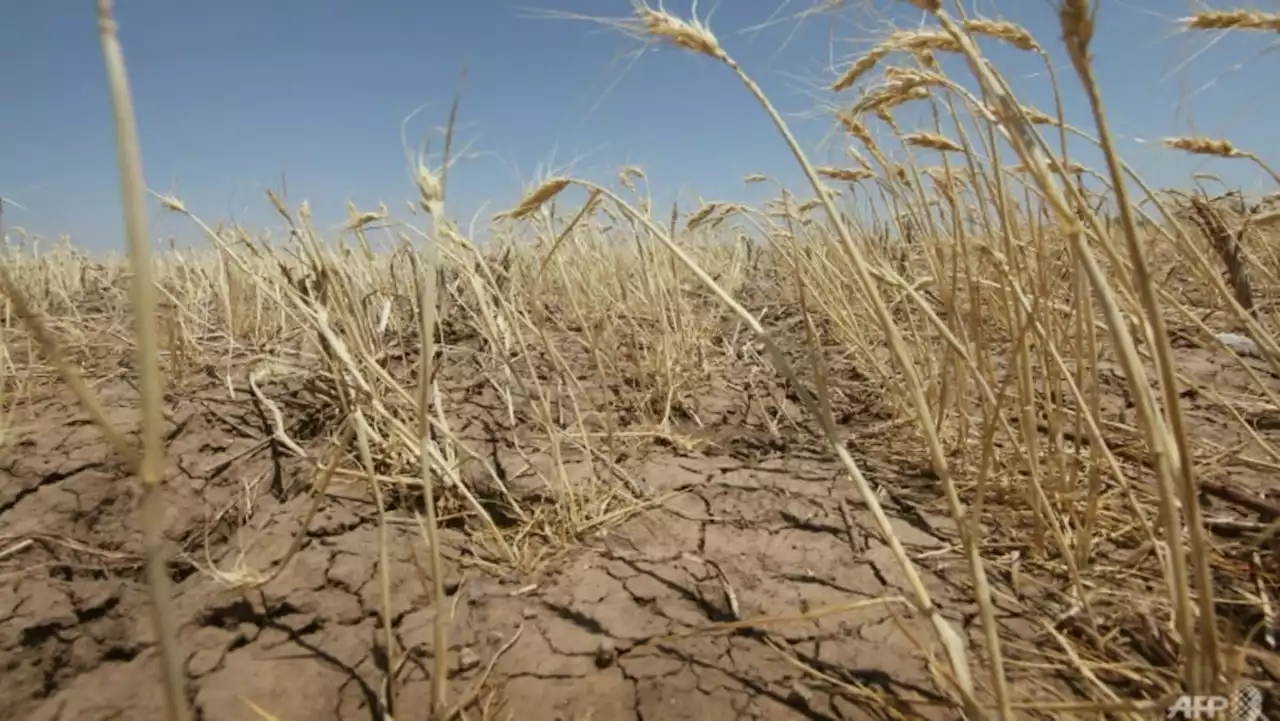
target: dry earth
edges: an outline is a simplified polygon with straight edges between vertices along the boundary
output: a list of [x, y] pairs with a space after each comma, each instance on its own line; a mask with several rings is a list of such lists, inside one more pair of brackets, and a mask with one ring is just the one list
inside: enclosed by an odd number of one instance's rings
[[[465, 523], [445, 522], [453, 700], [477, 693], [468, 717], [543, 719], [788, 719], [959, 718], [939, 700], [925, 657], [942, 658], [929, 625], [890, 597], [909, 595], [903, 576], [851, 486], [818, 441], [795, 434], [774, 439], [724, 392], [705, 396], [701, 413], [716, 420], [695, 448], [653, 443], [617, 462], [615, 474], [642, 485], [651, 507], [602, 527], [521, 574], [490, 567]], [[332, 486], [299, 554], [261, 592], [229, 593], [198, 567], [271, 569], [285, 557], [308, 507], [311, 470], [272, 441], [266, 417], [242, 387], [235, 402], [220, 383], [197, 375], [169, 389], [166, 537], [174, 551], [171, 567], [190, 699], [202, 721], [259, 719], [250, 703], [281, 720], [374, 719], [386, 661], [381, 649], [376, 512], [363, 483], [341, 479]], [[0, 457], [0, 667], [0, 721], [77, 721], [163, 718], [159, 672], [141, 569], [135, 485], [66, 389], [52, 383], [20, 409], [15, 441]], [[903, 451], [911, 433], [888, 421], [872, 395], [847, 394], [851, 449], [874, 484], [935, 599], [967, 634], [976, 659], [982, 659], [980, 628], [951, 523], [920, 455]], [[400, 647], [394, 710], [397, 721], [426, 719], [432, 614], [421, 535], [408, 508], [391, 504], [392, 621]], [[542, 485], [511, 448], [493, 439], [502, 411], [460, 380], [447, 385], [460, 436], [503, 468], [512, 487], [532, 498]], [[1035, 592], [1013, 588], [998, 566], [992, 573], [1007, 638], [1006, 655], [1014, 660], [1045, 644]], [[327, 420], [304, 388], [284, 382], [263, 388], [285, 412], [293, 438], [317, 446]], [[136, 424], [136, 394], [120, 364], [91, 373], [113, 421]], [[1045, 683], [1070, 696], [1071, 682], [1012, 663], [1009, 674], [1031, 699]], [[1204, 360], [1197, 373], [1220, 386], [1234, 381], [1222, 364]], [[612, 473], [578, 459], [567, 460], [566, 474]], [[843, 605], [855, 607], [816, 618], [764, 621]], [[1227, 445], [1226, 431], [1198, 418], [1200, 431]], [[755, 620], [735, 629], [714, 628], [736, 618]]]

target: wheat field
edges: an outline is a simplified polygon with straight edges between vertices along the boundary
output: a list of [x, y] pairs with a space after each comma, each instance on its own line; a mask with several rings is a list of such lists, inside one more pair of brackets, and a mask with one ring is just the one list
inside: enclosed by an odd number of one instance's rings
[[[1263, 718], [1280, 713], [1273, 596], [1280, 588], [1280, 502], [1267, 497], [1280, 464], [1279, 236], [1270, 202], [1158, 190], [1118, 157], [1089, 51], [1094, 19], [1087, 0], [1060, 1], [1061, 37], [1037, 39], [1021, 27], [914, 0], [932, 25], [890, 33], [829, 83], [849, 98], [831, 117], [849, 146], [847, 166], [815, 166], [763, 91], [702, 21], [642, 4], [616, 31], [723, 67], [724, 78], [753, 95], [809, 182], [800, 188], [753, 176], [778, 191], [768, 204], [656, 208], [643, 169], [624, 167], [608, 185], [574, 177], [547, 177], [493, 221], [493, 239], [479, 245], [450, 218], [444, 162], [418, 164], [416, 208], [357, 210], [337, 238], [317, 232], [308, 206], [267, 194], [289, 234], [276, 240], [202, 218], [179, 198], [147, 192], [124, 61], [109, 0], [99, 0], [100, 33], [116, 121], [129, 257], [111, 263], [61, 243], [11, 234], [0, 262], [0, 638], [0, 721], [311, 719], [1160, 719], [1179, 694], [1261, 693]], [[1090, 128], [1023, 105], [982, 50], [1003, 43], [1046, 65], [1048, 82], [1083, 86]], [[200, 230], [203, 248], [152, 250], [146, 204], [156, 201]], [[1280, 17], [1245, 10], [1204, 12], [1185, 19], [1185, 31], [1280, 32]], [[1167, 151], [1233, 159], [1280, 183], [1262, 158], [1221, 138], [1173, 137]], [[1068, 135], [1095, 145], [1103, 164], [1088, 168], [1064, 153]], [[906, 105], [931, 108], [932, 125], [902, 128], [896, 117]], [[1054, 74], [1043, 42], [1063, 44], [1072, 74]], [[968, 77], [945, 74], [941, 55], [961, 59]]]

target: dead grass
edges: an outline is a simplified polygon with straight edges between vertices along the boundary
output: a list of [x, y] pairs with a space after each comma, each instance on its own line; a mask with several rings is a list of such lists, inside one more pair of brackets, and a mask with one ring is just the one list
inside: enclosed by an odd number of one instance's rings
[[[499, 239], [483, 252], [447, 220], [443, 171], [418, 160], [419, 215], [409, 220], [355, 209], [341, 238], [321, 238], [306, 208], [269, 198], [291, 230], [288, 244], [273, 247], [235, 227], [210, 227], [175, 197], [160, 200], [204, 232], [209, 251], [148, 253], [139, 154], [109, 3], [100, 3], [104, 51], [115, 97], [130, 243], [129, 266], [92, 260], [69, 245], [42, 249], [35, 240], [3, 251], [0, 451], [26, 436], [17, 419], [65, 383], [140, 485], [144, 561], [170, 719], [192, 718], [170, 580], [173, 551], [163, 538], [166, 399], [201, 386], [261, 410], [265, 430], [256, 445], [297, 463], [306, 476], [281, 554], [264, 568], [204, 550], [199, 579], [247, 599], [272, 587], [307, 549], [340, 484], [360, 483], [375, 509], [379, 653], [376, 715], [407, 718], [399, 675], [414, 653], [397, 640], [404, 613], [392, 608], [407, 543], [431, 613], [428, 719], [487, 717], [497, 698], [490, 673], [519, 630], [452, 699], [448, 567], [456, 563], [503, 577], [542, 578], [628, 522], [658, 511], [686, 489], [663, 491], [628, 462], [658, 448], [681, 457], [746, 446], [748, 425], [759, 423], [755, 455], [814, 453], [852, 485], [862, 516], [839, 506], [855, 558], [864, 533], [876, 539], [902, 583], [879, 599], [747, 616], [729, 573], [704, 558], [724, 601], [723, 618], [630, 646], [635, 654], [695, 636], [755, 632], [811, 685], [897, 709], [879, 690], [843, 680], [768, 628], [899, 603], [894, 619], [921, 618], [908, 651], [928, 658], [936, 707], [961, 715], [1140, 718], [1179, 693], [1227, 693], [1249, 682], [1275, 698], [1274, 610], [1280, 506], [1265, 495], [1278, 468], [1280, 349], [1275, 340], [1280, 267], [1261, 205], [1241, 218], [1203, 196], [1180, 202], [1138, 183], [1146, 197], [1129, 197], [1129, 170], [1115, 154], [1089, 56], [1093, 17], [1085, 1], [1061, 3], [1062, 34], [1107, 166], [1091, 171], [1053, 148], [1079, 129], [1019, 103], [976, 42], [990, 37], [1047, 60], [1041, 42], [1009, 22], [954, 18], [936, 3], [920, 2], [937, 26], [893, 36], [850, 65], [832, 88], [870, 90], [835, 118], [859, 146], [850, 167], [813, 167], [781, 116], [704, 23], [643, 5], [619, 30], [721, 63], [768, 113], [811, 184], [759, 209], [717, 202], [662, 220], [628, 168], [615, 188], [563, 176], [544, 181], [495, 221]], [[877, 468], [887, 463], [927, 478], [933, 510], [949, 519], [949, 541], [926, 553], [902, 539], [900, 489]], [[519, 486], [469, 425], [468, 403], [492, 403], [496, 438], [537, 480]], [[142, 430], [136, 439], [104, 411], [100, 388], [122, 376], [137, 385]], [[1192, 30], [1272, 29], [1273, 18], [1243, 11], [1205, 14], [1186, 23]], [[1265, 164], [1225, 139], [1169, 138], [1170, 149]], [[250, 485], [211, 521], [262, 534]], [[933, 104], [936, 126], [903, 131], [892, 112], [909, 101]], [[981, 98], [942, 74], [931, 52], [964, 56]], [[860, 191], [877, 193], [893, 214], [866, 218], [845, 201]], [[54, 541], [30, 534], [6, 539], [0, 563]], [[289, 710], [245, 699], [260, 718], [288, 718]], [[1240, 357], [1221, 334], [1246, 335], [1255, 357]], [[1019, 171], [989, 163], [1003, 146], [1018, 154]], [[869, 122], [884, 123], [892, 143], [873, 142]], [[618, 656], [612, 641], [595, 654], [605, 666]], [[1118, 219], [1100, 216], [1104, 198], [1120, 209]], [[466, 540], [450, 546], [443, 534], [460, 528]], [[940, 598], [935, 576], [959, 590]], [[272, 388], [293, 387], [287, 406]], [[91, 553], [74, 537], [56, 543]]]

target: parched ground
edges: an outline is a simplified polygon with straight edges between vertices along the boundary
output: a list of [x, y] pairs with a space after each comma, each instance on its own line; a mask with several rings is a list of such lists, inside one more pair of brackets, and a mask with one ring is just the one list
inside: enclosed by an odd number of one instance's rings
[[[654, 443], [604, 469], [578, 458], [566, 459], [566, 477], [596, 472], [638, 485], [648, 504], [563, 545], [542, 543], [543, 554], [518, 573], [486, 561], [473, 527], [449, 517], [444, 522], [452, 701], [465, 703], [466, 718], [563, 719], [801, 719], [960, 718], [939, 694], [929, 662], [946, 667], [931, 627], [904, 602], [910, 594], [902, 573], [837, 462], [814, 439], [772, 437], [727, 401], [697, 447]], [[250, 593], [227, 591], [205, 569], [275, 569], [301, 531], [314, 470], [273, 442], [267, 416], [242, 387], [231, 401], [225, 384], [196, 376], [170, 391], [165, 534], [173, 552], [171, 570], [190, 700], [202, 721], [227, 721], [271, 717], [287, 721], [375, 719], [387, 662], [382, 644], [377, 509], [364, 483], [349, 475], [334, 480], [300, 550], [277, 579]], [[54, 384], [23, 406], [0, 465], [0, 721], [163, 719], [157, 659], [141, 566], [136, 486], [68, 391]], [[976, 661], [983, 660], [980, 624], [954, 531], [923, 457], [893, 451], [904, 431], [867, 402], [847, 420], [851, 450], [873, 484], [934, 599], [967, 638]], [[423, 539], [409, 506], [392, 502], [388, 515], [397, 721], [427, 719], [433, 609]], [[1036, 650], [1055, 645], [1042, 626], [1051, 599], [992, 562], [1009, 674], [1022, 699], [1070, 696], [1077, 679], [1038, 668]], [[541, 486], [527, 466], [548, 468], [549, 456], [520, 456], [493, 443], [486, 419], [502, 414], [456, 387], [446, 408], [459, 409], [459, 435], [503, 468], [510, 485], [532, 495]], [[317, 446], [324, 420], [301, 390], [284, 383], [263, 387], [289, 420], [294, 440]], [[109, 417], [129, 428], [135, 423], [136, 394], [119, 371], [95, 374]], [[1207, 361], [1211, 378], [1235, 372]], [[1266, 477], [1259, 470], [1238, 466], [1239, 474]]]

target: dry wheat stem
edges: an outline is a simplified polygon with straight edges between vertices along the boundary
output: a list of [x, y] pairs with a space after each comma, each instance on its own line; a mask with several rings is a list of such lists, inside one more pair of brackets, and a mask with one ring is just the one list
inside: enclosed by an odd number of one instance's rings
[[118, 168], [130, 262], [134, 276], [131, 286], [131, 304], [134, 315], [142, 422], [141, 432], [142, 446], [137, 473], [142, 486], [141, 513], [146, 572], [163, 676], [167, 711], [171, 721], [188, 721], [191, 717], [185, 694], [185, 676], [177, 644], [177, 624], [173, 613], [169, 574], [162, 544], [163, 504], [162, 490], [164, 466], [163, 411], [164, 400], [156, 325], [156, 303], [146, 218], [145, 189], [136, 121], [123, 54], [117, 35], [111, 0], [98, 0], [98, 28], [114, 113]]
[[[1199, 645], [1193, 644], [1188, 634], [1195, 628], [1189, 624], [1182, 629], [1186, 660], [1188, 685], [1193, 693], [1219, 688], [1221, 651], [1217, 634], [1213, 584], [1205, 538], [1198, 483], [1194, 475], [1194, 461], [1189, 457], [1187, 435], [1166, 323], [1143, 252], [1139, 245], [1132, 211], [1097, 88], [1088, 54], [1086, 38], [1075, 44], [1067, 42], [1074, 63], [1088, 94], [1111, 177], [1134, 275], [1152, 331], [1154, 349], [1163, 388], [1172, 444], [1169, 472], [1181, 474], [1181, 495], [1191, 562], [1194, 571], [1199, 609]], [[1084, 0], [1064, 1], [1064, 18], [1070, 17], [1068, 8], [1074, 4], [1084, 8]], [[1158, 455], [1162, 449], [1152, 445], [1151, 454]], [[1072, 29], [1064, 22], [1064, 32], [1071, 33]], [[1170, 539], [1172, 549], [1179, 547]], [[1204, 665], [1196, 668], [1197, 659]]]
[[[426, 516], [422, 526], [428, 549], [432, 578], [433, 607], [436, 611], [432, 626], [433, 660], [429, 705], [432, 716], [439, 716], [447, 705], [449, 660], [447, 627], [443, 610], [446, 596], [435, 492], [437, 477], [427, 459], [439, 457], [438, 448], [433, 441], [430, 419], [433, 406], [441, 402], [435, 385], [436, 369], [435, 365], [436, 331], [439, 304], [437, 280], [440, 261], [439, 245], [447, 230], [444, 219], [444, 177], [439, 182], [420, 162], [418, 176], [420, 203], [430, 213], [435, 234], [425, 239], [426, 268], [421, 268], [417, 254], [410, 255], [418, 297], [420, 324], [418, 331], [422, 346], [419, 369], [419, 386], [417, 400], [419, 447], [422, 485]], [[455, 95], [446, 136], [446, 145], [451, 141], [458, 99]]]

